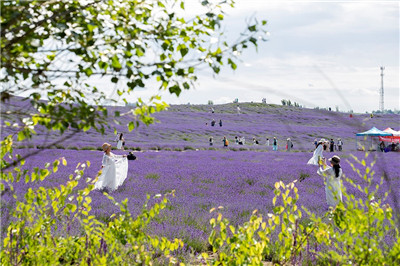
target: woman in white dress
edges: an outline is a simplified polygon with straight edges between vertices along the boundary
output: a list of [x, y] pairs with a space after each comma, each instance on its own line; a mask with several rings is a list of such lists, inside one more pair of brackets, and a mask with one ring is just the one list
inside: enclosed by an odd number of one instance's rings
[[128, 168], [128, 164], [127, 160], [126, 155], [116, 155], [111, 152], [111, 145], [105, 142], [102, 146], [104, 153], [102, 161], [102, 172], [98, 178], [98, 180], [95, 184], [95, 189], [102, 189], [106, 188], [112, 191], [116, 190], [120, 185], [122, 185], [127, 176]]
[[332, 167], [326, 166], [326, 160], [322, 160], [320, 167], [317, 172], [319, 175], [324, 177], [326, 197], [327, 202], [330, 207], [335, 207], [338, 203], [342, 201], [341, 178], [343, 173], [340, 164], [340, 158], [336, 155], [329, 159]]
[[124, 146], [125, 142], [124, 144], [125, 141], [123, 135], [123, 133], [120, 133], [119, 138], [118, 136], [117, 149], [121, 149], [124, 150]]
[[326, 141], [325, 139], [321, 139], [318, 143], [312, 157], [307, 163], [307, 164], [312, 165], [319, 165], [319, 160], [323, 158], [323, 150], [327, 149], [326, 148]]

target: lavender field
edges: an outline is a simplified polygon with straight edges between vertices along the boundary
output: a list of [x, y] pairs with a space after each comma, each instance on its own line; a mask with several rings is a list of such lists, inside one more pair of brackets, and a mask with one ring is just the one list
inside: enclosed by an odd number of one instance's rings
[[[246, 140], [246, 145], [236, 147], [231, 145], [231, 148], [246, 150], [268, 150], [265, 146], [266, 138], [270, 139], [271, 145], [273, 137], [277, 137], [280, 151], [285, 148], [287, 138], [291, 138], [295, 151], [312, 151], [315, 138], [335, 139], [340, 138], [344, 141], [344, 150], [349, 151], [356, 150], [356, 143], [355, 134], [368, 130], [374, 126], [382, 130], [390, 127], [396, 130], [400, 130], [399, 115], [394, 114], [376, 115], [372, 118], [367, 114], [354, 114], [351, 118], [349, 113], [345, 113], [322, 110], [256, 103], [242, 103], [238, 104], [228, 104], [213, 106], [215, 113], [211, 113], [209, 105], [180, 105], [172, 106], [166, 111], [153, 115], [159, 122], [149, 126], [141, 125], [129, 133], [127, 126], [129, 122], [134, 121], [134, 116], [128, 112], [132, 109], [128, 107], [108, 107], [110, 116], [108, 122], [109, 129], [102, 136], [92, 129], [86, 132], [67, 131], [63, 137], [39, 127], [36, 128], [37, 133], [32, 140], [20, 143], [18, 147], [41, 147], [69, 149], [99, 149], [102, 143], [109, 142], [116, 146], [114, 128], [119, 132], [123, 132], [129, 149], [154, 150], [209, 149], [208, 139], [211, 135], [214, 139], [214, 148], [222, 148], [222, 140], [225, 135], [233, 145], [235, 136], [243, 136]], [[10, 102], [5, 109], [26, 113], [33, 111], [28, 101], [22, 101], [17, 99]], [[1, 137], [15, 132], [15, 128], [9, 127], [2, 127]], [[2, 121], [14, 121], [18, 124], [19, 117], [9, 117], [5, 115]], [[263, 145], [255, 146], [252, 141], [254, 136]], [[121, 117], [112, 117], [115, 111], [121, 112]], [[218, 123], [213, 127], [209, 124], [213, 118]], [[236, 108], [239, 104], [242, 114], [237, 114]], [[223, 126], [219, 127], [218, 120], [222, 120]]]
[[[351, 168], [349, 163], [355, 163], [350, 154], [362, 159], [366, 153], [355, 150], [354, 133], [366, 130], [373, 126], [383, 129], [387, 127], [398, 129], [399, 115], [384, 115], [371, 118], [367, 115], [356, 115], [351, 118], [345, 113], [257, 104], [242, 104], [240, 116], [235, 111], [235, 105], [214, 106], [216, 113], [211, 114], [208, 106], [172, 106], [168, 111], [154, 115], [161, 122], [148, 127], [142, 126], [131, 132], [127, 132], [126, 125], [130, 119], [128, 115], [119, 119], [119, 126], [110, 117], [110, 125], [125, 133], [128, 150], [136, 149], [137, 160], [129, 162], [128, 178], [120, 188], [110, 194], [118, 201], [129, 199], [128, 207], [133, 214], [139, 214], [147, 195], [163, 194], [175, 190], [175, 197], [171, 199], [171, 203], [149, 227], [149, 233], [183, 240], [187, 248], [196, 252], [208, 250], [209, 221], [211, 217], [209, 210], [214, 207], [223, 206], [223, 215], [236, 225], [247, 221], [255, 208], [264, 216], [272, 211], [272, 201], [275, 182], [281, 180], [285, 183], [304, 178], [303, 182], [297, 182], [300, 197], [299, 204], [321, 216], [327, 209], [323, 179], [316, 174], [317, 168], [306, 164], [312, 153], [314, 138], [342, 138], [345, 144], [343, 152], [325, 153], [326, 158], [337, 153], [342, 159], [342, 167], [346, 177], [361, 185], [365, 182]], [[15, 152], [25, 155], [37, 151], [22, 168], [43, 167], [45, 163], [64, 157], [69, 164], [40, 183], [26, 184], [22, 181], [14, 187], [20, 200], [28, 188], [51, 187], [66, 183], [79, 162], [91, 161], [90, 165], [79, 187], [84, 188], [86, 178], [94, 178], [100, 169], [103, 152], [96, 150], [106, 141], [113, 143], [115, 136], [112, 130], [103, 136], [93, 131], [81, 132], [62, 142], [56, 142], [60, 137], [53, 132], [49, 135], [44, 129], [37, 129], [38, 135], [31, 141], [19, 144]], [[372, 152], [367, 160], [367, 165], [375, 158], [375, 184], [385, 172], [391, 184], [384, 182], [377, 196], [383, 199], [385, 192], [390, 192], [386, 202], [393, 206], [398, 205], [400, 181], [400, 154], [394, 152], [384, 153]], [[106, 223], [112, 214], [120, 212], [118, 208], [99, 191], [93, 191], [92, 196], [93, 215]], [[13, 207], [14, 199], [6, 192], [2, 197], [1, 213], [3, 225], [9, 221], [9, 214]], [[275, 152], [265, 145], [265, 137], [277, 136], [280, 141], [279, 151]], [[295, 146], [291, 152], [283, 151], [286, 137], [291, 137]], [[245, 145], [234, 145], [234, 135], [245, 136], [249, 143]], [[349, 193], [358, 197], [362, 194], [348, 183], [343, 183]], [[212, 118], [223, 121], [223, 126], [211, 127], [209, 122]], [[230, 148], [222, 149], [222, 138], [225, 134], [230, 141]], [[261, 139], [261, 145], [251, 145], [252, 136]], [[214, 136], [214, 146], [208, 146], [208, 136]], [[13, 132], [7, 128], [2, 131], [2, 137]], [[12, 104], [9, 108], [21, 108], [21, 102]], [[44, 149], [45, 144], [54, 141], [55, 145]], [[77, 226], [72, 228], [73, 233], [80, 233]], [[114, 151], [119, 155], [127, 152]], [[119, 107], [121, 112], [129, 109]], [[308, 222], [305, 215], [302, 222]]]
[[[227, 151], [204, 151], [176, 152], [172, 151], [148, 152], [137, 152], [138, 160], [129, 162], [128, 178], [120, 189], [110, 194], [119, 202], [128, 197], [130, 210], [134, 214], [139, 214], [147, 194], [161, 194], [174, 190], [176, 196], [171, 199], [171, 204], [150, 227], [150, 233], [184, 240], [186, 244], [198, 252], [207, 250], [207, 240], [210, 230], [208, 221], [211, 217], [209, 210], [214, 207], [224, 206], [223, 214], [235, 224], [241, 224], [248, 220], [253, 210], [257, 209], [261, 214], [266, 215], [272, 211], [272, 203], [274, 182], [282, 180], [285, 184], [304, 176], [306, 180], [297, 183], [300, 196], [299, 204], [318, 214], [323, 214], [327, 208], [323, 180], [316, 173], [316, 167], [305, 165], [311, 154], [306, 152], [289, 153], [285, 152]], [[50, 149], [35, 156], [23, 168], [43, 167], [44, 163], [62, 157], [66, 158], [68, 165], [41, 183], [25, 185], [22, 181], [15, 188], [18, 195], [22, 196], [27, 189], [42, 186], [50, 187], [66, 183], [78, 163], [88, 160], [92, 162], [84, 177], [94, 178], [100, 168], [102, 151], [86, 151]], [[400, 176], [398, 169], [398, 153], [387, 153], [377, 157], [376, 172], [376, 184], [385, 170], [391, 181], [391, 192], [387, 202], [393, 205], [395, 197], [399, 198]], [[92, 195], [93, 214], [105, 223], [113, 213], [118, 213], [119, 207], [114, 205], [99, 191], [94, 191]], [[344, 161], [342, 165], [345, 175], [358, 184], [363, 184], [363, 180], [352, 170], [348, 163]], [[12, 204], [2, 204], [2, 217], [5, 222]], [[349, 193], [357, 197], [362, 193], [345, 183]], [[385, 182], [378, 196], [382, 197], [389, 188]], [[353, 162], [348, 153], [341, 153], [341, 159]], [[10, 203], [14, 200], [5, 195], [1, 201]], [[356, 156], [364, 157], [363, 152], [355, 152]], [[18, 151], [24, 155], [29, 149]], [[82, 181], [80, 187], [86, 186]], [[371, 155], [367, 163], [373, 159]]]

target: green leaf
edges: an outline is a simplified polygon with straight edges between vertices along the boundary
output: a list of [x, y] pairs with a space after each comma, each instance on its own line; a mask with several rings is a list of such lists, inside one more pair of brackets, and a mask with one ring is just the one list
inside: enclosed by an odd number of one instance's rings
[[112, 58], [112, 67], [115, 69], [121, 69], [122, 67], [122, 66], [119, 61], [119, 57], [118, 59], [117, 55], [114, 55]]
[[68, 205], [67, 203], [67, 207], [71, 212], [75, 212], [77, 208], [78, 207], [74, 204], [69, 203]]
[[87, 28], [89, 32], [93, 32], [93, 31], [96, 27], [96, 25], [88, 24], [86, 24]]
[[228, 64], [230, 64], [232, 69], [234, 70], [238, 67], [237, 66], [229, 57], [228, 62]]
[[84, 71], [87, 76], [89, 77], [93, 74], [93, 70], [90, 68], [86, 68]]
[[172, 94], [176, 94], [178, 96], [180, 95], [181, 91], [180, 87], [178, 86], [180, 85], [173, 85], [175, 86], [171, 86], [169, 89], [169, 92]]
[[133, 121], [129, 122], [128, 126], [128, 130], [131, 131], [135, 128], [135, 125]]
[[251, 25], [253, 26], [249, 26], [248, 29], [249, 31], [253, 32], [257, 30], [256, 25]]
[[20, 131], [19, 133], [18, 131], [18, 139], [17, 137], [18, 141], [21, 141], [25, 139], [26, 137], [24, 131]]

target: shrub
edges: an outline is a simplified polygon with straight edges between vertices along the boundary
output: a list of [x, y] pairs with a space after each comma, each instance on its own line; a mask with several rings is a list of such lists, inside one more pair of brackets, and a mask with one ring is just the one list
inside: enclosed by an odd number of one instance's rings
[[185, 145], [184, 150], [194, 150], [196, 149], [190, 146], [186, 146]]
[[[285, 185], [281, 181], [275, 183], [273, 203], [273, 213], [269, 213], [266, 222], [255, 210], [249, 220], [242, 225], [235, 227], [219, 213], [210, 222], [212, 229], [209, 239], [213, 253], [217, 255], [211, 258], [208, 253], [202, 253], [201, 258], [207, 261], [207, 265], [261, 265], [263, 260], [267, 258], [280, 265], [321, 264], [346, 265], [400, 265], [400, 238], [399, 229], [396, 224], [396, 218], [391, 206], [383, 203], [385, 199], [375, 199], [379, 186], [372, 187], [373, 174], [372, 167], [374, 163], [367, 167], [365, 161], [352, 157], [365, 168], [364, 175], [352, 164], [353, 169], [368, 183], [365, 187], [355, 184], [351, 180], [344, 178], [349, 184], [359, 189], [366, 199], [360, 199], [348, 194], [343, 187], [343, 192], [346, 202], [340, 202], [336, 208], [329, 211], [322, 217], [318, 217], [303, 207], [310, 218], [301, 219], [302, 213], [296, 204], [299, 197], [295, 185], [296, 181]], [[217, 210], [213, 208], [210, 212]]]
[[157, 174], [153, 173], [150, 173], [146, 175], [145, 178], [148, 179], [152, 179], [157, 180], [161, 177]]
[[[366, 199], [363, 200], [347, 193], [345, 188], [343, 188], [343, 196], [347, 201], [339, 203], [335, 210], [330, 213], [331, 222], [325, 223], [319, 218], [312, 214], [310, 216], [313, 222], [320, 225], [315, 233], [315, 236], [318, 243], [330, 248], [316, 253], [320, 259], [341, 264], [366, 265], [395, 265], [400, 263], [400, 236], [398, 227], [395, 220], [400, 218], [396, 217], [392, 206], [384, 203], [388, 194], [386, 191], [385, 198], [379, 199], [375, 197], [383, 180], [382, 176], [380, 184], [373, 186], [372, 184], [374, 173], [373, 169], [374, 161], [367, 167], [365, 160], [360, 160], [353, 156], [354, 160], [364, 167], [364, 173], [357, 169], [354, 164], [350, 163], [353, 169], [367, 183], [364, 187], [354, 183], [351, 179], [343, 178], [347, 183], [359, 190]], [[366, 153], [366, 158], [370, 155]]]
[[94, 150], [94, 148], [89, 146], [85, 146], [85, 147], [80, 148], [80, 150]]
[[[96, 219], [91, 213], [91, 199], [90, 194], [94, 186], [94, 181], [87, 181], [86, 187], [82, 189], [77, 189], [79, 181], [86, 167], [82, 164], [78, 164], [75, 176], [71, 175], [69, 181], [60, 187], [31, 189], [25, 194], [22, 201], [17, 200], [12, 219], [7, 229], [7, 235], [3, 240], [1, 252], [1, 265], [17, 265], [21, 264], [42, 265], [76, 264], [89, 265], [112, 265], [125, 264], [128, 257], [130, 263], [148, 265], [156, 256], [170, 264], [174, 264], [178, 261], [170, 254], [184, 244], [179, 238], [170, 241], [164, 237], [151, 236], [146, 233], [147, 225], [167, 206], [169, 194], [162, 197], [157, 194], [154, 198], [158, 201], [150, 208], [146, 207], [151, 196], [147, 195], [147, 199], [141, 212], [137, 217], [133, 218], [127, 207], [128, 198], [120, 203], [106, 193], [103, 194], [116, 205], [120, 207], [120, 214], [113, 214], [108, 222], [104, 223]], [[52, 173], [57, 171], [58, 167], [61, 163], [65, 165], [66, 161], [62, 158], [53, 162], [52, 169], [48, 163], [44, 169], [38, 169], [27, 175], [27, 182], [34, 182], [38, 179], [43, 180]], [[59, 224], [64, 224], [64, 230], [68, 233], [68, 227], [75, 222], [81, 225], [81, 234], [75, 235], [56, 235]], [[19, 171], [14, 171], [7, 175], [2, 175], [2, 192], [6, 191], [4, 187], [4, 183], [10, 187], [13, 194], [12, 184], [19, 181], [21, 175], [12, 176]]]

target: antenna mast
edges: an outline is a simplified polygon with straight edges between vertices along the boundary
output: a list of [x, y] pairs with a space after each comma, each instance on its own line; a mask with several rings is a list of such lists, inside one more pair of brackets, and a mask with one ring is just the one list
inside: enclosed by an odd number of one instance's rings
[[381, 73], [381, 80], [380, 97], [379, 108], [382, 113], [384, 112], [384, 94], [383, 77], [384, 76], [383, 72], [385, 68], [386, 67], [382, 66], [380, 67]]

